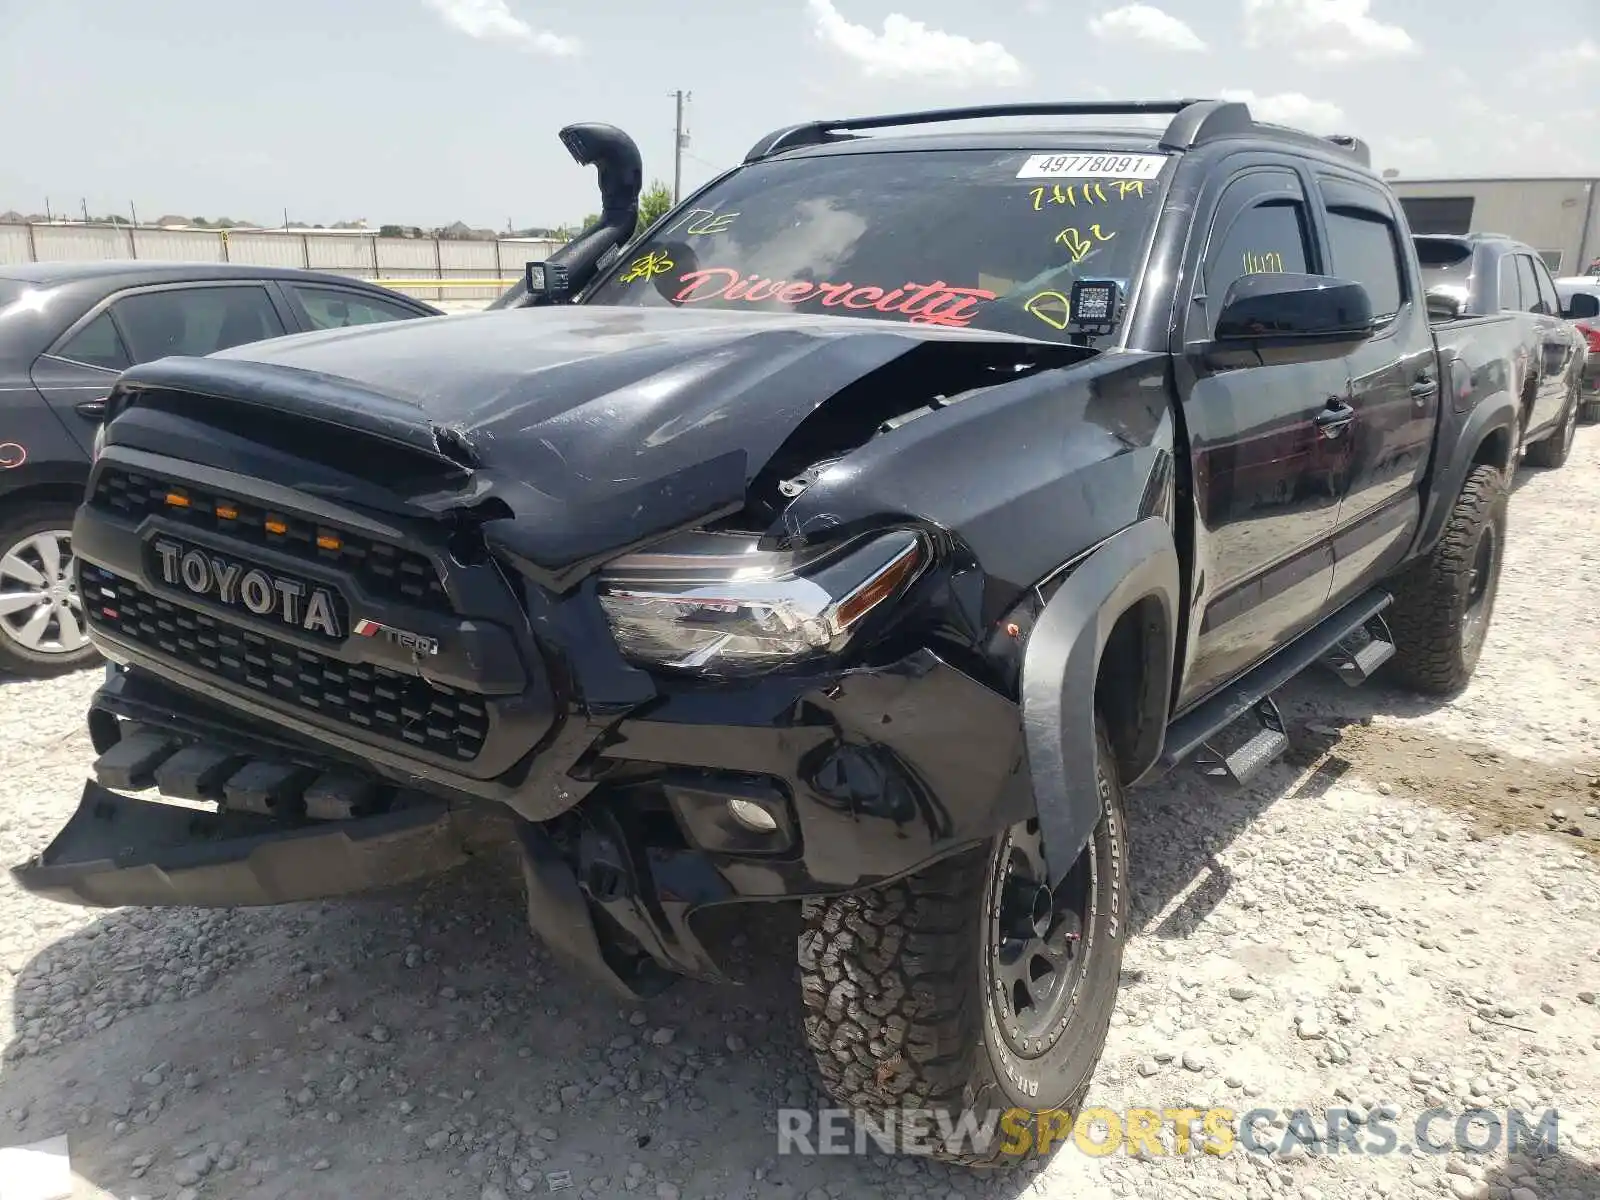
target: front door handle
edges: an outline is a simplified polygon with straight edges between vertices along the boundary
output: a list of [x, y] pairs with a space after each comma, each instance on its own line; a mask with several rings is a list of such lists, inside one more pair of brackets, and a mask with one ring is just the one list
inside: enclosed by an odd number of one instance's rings
[[1313, 419], [1325, 438], [1334, 439], [1340, 436], [1343, 432], [1355, 419], [1356, 411], [1352, 406], [1337, 398], [1330, 398], [1328, 406]]
[[76, 412], [87, 419], [98, 421], [104, 418], [107, 408], [107, 398], [100, 398], [95, 400], [83, 401], [74, 406]]

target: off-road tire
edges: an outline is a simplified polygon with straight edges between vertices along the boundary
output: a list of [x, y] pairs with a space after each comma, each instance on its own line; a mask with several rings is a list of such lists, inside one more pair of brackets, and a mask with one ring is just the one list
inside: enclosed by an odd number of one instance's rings
[[[1408, 688], [1427, 695], [1451, 695], [1466, 685], [1475, 670], [1490, 623], [1502, 563], [1508, 498], [1505, 476], [1497, 466], [1473, 466], [1451, 512], [1444, 533], [1431, 553], [1408, 568], [1396, 581], [1395, 602], [1387, 617], [1397, 650], [1390, 666], [1395, 676]], [[1474, 571], [1484, 537], [1493, 538], [1486, 587], [1473, 621], [1467, 620], [1474, 591]]]
[[1527, 465], [1543, 469], [1557, 469], [1564, 465], [1570, 456], [1580, 404], [1580, 394], [1575, 382], [1563, 408], [1560, 422], [1554, 431], [1539, 441], [1528, 446], [1525, 453]]
[[[98, 652], [88, 642], [76, 650], [45, 651], [32, 649], [4, 630], [0, 630], [0, 673], [32, 679], [50, 678], [75, 671], [99, 660]], [[70, 531], [77, 506], [69, 501], [45, 500], [17, 507], [0, 516], [0, 556], [34, 535], [54, 531]], [[0, 590], [11, 587], [16, 581], [5, 580]], [[81, 629], [82, 617], [80, 605], [77, 619]]]
[[[885, 1112], [913, 1110], [973, 1111], [981, 1123], [989, 1112], [1060, 1110], [1075, 1118], [1104, 1045], [1115, 1002], [1128, 915], [1126, 831], [1121, 786], [1103, 724], [1097, 728], [1102, 814], [1091, 843], [1095, 873], [1092, 914], [1083, 938], [1088, 958], [1066, 1028], [1042, 1057], [1024, 1060], [1013, 1055], [992, 1023], [993, 1006], [985, 994], [988, 959], [986, 898], [1006, 835], [880, 889], [805, 903], [799, 947], [805, 1031], [828, 1093], [838, 1105], [867, 1114], [882, 1128]], [[925, 1144], [934, 1158], [959, 1166], [1007, 1170], [1038, 1154], [1033, 1138], [1025, 1151], [999, 1127], [985, 1152], [966, 1145]]]

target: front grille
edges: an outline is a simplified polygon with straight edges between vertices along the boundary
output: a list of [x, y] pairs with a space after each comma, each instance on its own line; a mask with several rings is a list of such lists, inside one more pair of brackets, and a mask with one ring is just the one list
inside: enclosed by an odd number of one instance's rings
[[[110, 466], [100, 475], [90, 504], [137, 520], [154, 513], [194, 528], [215, 531], [244, 544], [268, 548], [348, 573], [376, 598], [451, 614], [451, 604], [433, 563], [423, 555], [390, 544], [267, 509], [262, 506], [180, 482]], [[180, 503], [170, 503], [168, 497], [177, 497]]]
[[226, 623], [147, 592], [137, 584], [86, 562], [81, 568], [81, 592], [90, 623], [128, 641], [166, 652], [197, 672], [387, 740], [462, 760], [475, 759], [487, 735], [487, 714], [481, 697], [372, 665], [345, 663]]

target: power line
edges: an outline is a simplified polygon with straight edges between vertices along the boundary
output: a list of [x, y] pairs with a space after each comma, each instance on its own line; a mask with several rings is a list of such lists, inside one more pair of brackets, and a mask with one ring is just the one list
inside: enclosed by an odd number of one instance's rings
[[724, 168], [701, 157], [685, 149], [684, 156], [718, 173], [722, 172]]

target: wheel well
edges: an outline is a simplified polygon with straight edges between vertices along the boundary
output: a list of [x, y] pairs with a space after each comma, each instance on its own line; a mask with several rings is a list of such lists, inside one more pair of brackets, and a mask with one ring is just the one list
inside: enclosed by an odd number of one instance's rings
[[1134, 604], [1117, 618], [1102, 653], [1096, 677], [1096, 706], [1105, 721], [1123, 782], [1132, 782], [1151, 766], [1159, 753], [1166, 718], [1171, 667], [1166, 658], [1170, 640], [1166, 614], [1158, 597], [1148, 596]]
[[1500, 427], [1487, 434], [1478, 445], [1471, 461], [1473, 465], [1488, 465], [1503, 468], [1508, 464], [1511, 456], [1511, 434], [1509, 429]]
[[77, 507], [84, 499], [85, 483], [52, 480], [26, 484], [0, 495], [0, 520], [8, 519], [18, 512], [34, 504], [54, 502], [70, 503]]

